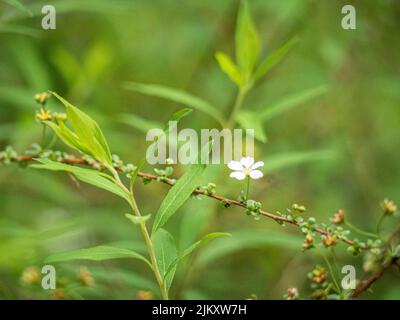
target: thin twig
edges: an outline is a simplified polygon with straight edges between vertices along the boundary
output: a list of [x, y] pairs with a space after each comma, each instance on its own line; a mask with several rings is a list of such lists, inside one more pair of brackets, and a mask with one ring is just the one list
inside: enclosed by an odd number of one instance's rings
[[389, 268], [396, 263], [396, 259], [391, 259], [380, 267], [380, 269], [374, 273], [368, 278], [362, 281], [352, 294], [352, 297], [355, 298], [357, 297], [367, 290], [379, 279], [380, 279]]
[[[246, 208], [245, 204], [238, 201], [215, 194], [210, 194], [206, 192], [196, 189], [192, 194], [206, 196], [225, 203], [239, 207]], [[260, 210], [260, 214], [265, 217], [273, 220], [279, 223], [285, 223], [293, 225], [300, 227], [299, 223], [293, 220], [290, 220], [286, 217], [263, 210]], [[166, 178], [160, 180], [159, 177], [153, 174], [143, 172], [139, 172], [137, 176], [151, 180], [160, 181], [165, 184], [171, 186], [174, 184], [174, 180]], [[83, 157], [66, 157], [61, 160], [62, 164], [63, 163], [74, 165], [94, 165], [87, 162]], [[27, 162], [32, 161], [35, 157], [28, 155], [20, 155], [13, 161], [18, 162]], [[326, 230], [318, 227], [315, 231], [322, 235], [330, 235], [330, 232]], [[353, 245], [355, 243], [353, 241], [348, 239], [340, 238], [340, 240], [349, 245]], [[122, 169], [118, 167], [114, 168], [121, 173]]]

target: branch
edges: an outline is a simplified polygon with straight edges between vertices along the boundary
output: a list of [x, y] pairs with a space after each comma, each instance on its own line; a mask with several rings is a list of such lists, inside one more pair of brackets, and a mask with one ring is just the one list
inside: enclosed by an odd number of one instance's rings
[[[246, 208], [245, 204], [238, 201], [215, 194], [210, 194], [200, 190], [196, 189], [192, 194], [198, 195], [202, 195], [219, 201], [223, 201], [228, 204], [244, 208]], [[265, 217], [273, 220], [279, 223], [285, 223], [300, 227], [299, 223], [277, 214], [272, 213], [264, 210], [260, 210], [260, 214]], [[72, 156], [63, 157], [60, 162], [72, 165], [88, 165], [93, 166], [93, 163], [89, 163], [85, 158]], [[165, 184], [171, 186], [173, 185], [174, 181], [173, 179], [169, 179], [167, 178], [160, 180], [159, 177], [153, 174], [143, 172], [139, 172], [137, 176], [151, 180], [160, 181]], [[33, 161], [35, 157], [30, 155], [19, 155], [11, 160], [18, 163], [24, 163], [28, 162]], [[326, 230], [318, 227], [315, 231], [322, 235], [328, 235], [331, 233]], [[351, 240], [342, 238], [338, 238], [343, 242], [349, 245], [353, 245], [355, 243]], [[122, 167], [115, 167], [116, 171], [122, 172]]]
[[370, 288], [377, 280], [381, 278], [384, 274], [391, 266], [396, 264], [396, 260], [397, 259], [393, 258], [381, 266], [379, 270], [374, 273], [368, 278], [362, 281], [361, 282], [358, 287], [354, 290], [352, 294], [352, 298], [356, 298]]

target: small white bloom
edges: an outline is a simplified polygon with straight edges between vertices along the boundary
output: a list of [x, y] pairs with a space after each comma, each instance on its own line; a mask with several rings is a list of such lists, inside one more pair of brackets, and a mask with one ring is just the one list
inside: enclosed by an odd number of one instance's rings
[[263, 173], [259, 170], [255, 170], [258, 168], [264, 166], [264, 162], [260, 161], [255, 163], [253, 157], [244, 157], [237, 161], [232, 161], [228, 163], [228, 167], [235, 172], [230, 173], [230, 177], [240, 180], [241, 180], [245, 179], [247, 175], [248, 176], [253, 179], [258, 179], [263, 177]]

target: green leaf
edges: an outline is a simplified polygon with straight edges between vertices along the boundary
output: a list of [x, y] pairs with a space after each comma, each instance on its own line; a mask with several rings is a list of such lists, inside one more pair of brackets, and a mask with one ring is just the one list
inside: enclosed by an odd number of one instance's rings
[[293, 94], [281, 101], [271, 107], [263, 108], [264, 110], [259, 113], [259, 117], [263, 122], [269, 120], [278, 115], [297, 106], [314, 98], [324, 94], [328, 92], [328, 86], [323, 85], [310, 89], [309, 89]]
[[266, 231], [253, 229], [249, 230], [242, 229], [242, 230], [231, 231], [232, 237], [221, 239], [213, 244], [212, 246], [208, 246], [200, 252], [196, 259], [198, 266], [204, 267], [207, 264], [216, 259], [222, 259], [222, 258], [240, 251], [257, 248], [270, 247], [282, 247], [286, 249], [297, 250], [300, 248], [303, 240], [301, 236], [296, 236], [286, 233], [270, 230]]
[[145, 133], [146, 133], [150, 130], [156, 128], [162, 128], [162, 124], [156, 121], [148, 120], [133, 114], [121, 114], [118, 118], [119, 121], [139, 130]]
[[227, 236], [231, 236], [231, 234], [227, 233], [217, 232], [213, 232], [215, 233], [210, 233], [206, 235], [200, 240], [196, 242], [184, 251], [170, 266], [166, 273], [166, 276], [175, 268], [178, 266], [179, 262], [187, 257], [193, 252], [200, 247], [204, 245], [210, 241], [218, 237]]
[[2, 0], [5, 2], [13, 6], [19, 10], [24, 12], [28, 14], [28, 15], [32, 17], [33, 15], [32, 11], [20, 1], [18, 0]]
[[217, 52], [215, 56], [216, 59], [221, 69], [238, 87], [242, 87], [244, 84], [244, 80], [238, 68], [228, 55], [222, 52]]
[[157, 262], [160, 272], [162, 276], [165, 280], [168, 288], [171, 286], [174, 276], [176, 270], [176, 266], [172, 267], [171, 271], [167, 275], [167, 271], [177, 258], [177, 254], [178, 256], [176, 245], [173, 236], [167, 231], [161, 228], [152, 234], [152, 239], [154, 247]]
[[75, 131], [76, 136], [79, 138], [79, 143], [85, 147], [84, 150], [80, 150], [85, 153], [87, 152], [99, 161], [103, 163], [112, 164], [110, 149], [109, 148], [105, 138], [100, 128], [96, 122], [90, 117], [85, 113], [74, 106], [67, 101], [56, 93], [55, 92], [51, 92], [55, 97], [63, 103], [67, 110], [67, 117], [72, 126]]
[[258, 67], [256, 70], [254, 75], [255, 81], [259, 80], [262, 77], [271, 69], [276, 65], [283, 59], [293, 46], [299, 42], [299, 38], [296, 37], [291, 39], [287, 42], [281, 47], [266, 57]]
[[188, 108], [185, 108], [173, 113], [167, 124], [165, 125], [164, 130], [165, 133], [169, 133], [172, 128], [172, 127], [169, 126], [169, 122], [177, 122], [177, 123], [183, 118], [190, 114], [192, 111], [192, 109]]
[[115, 259], [127, 258], [138, 259], [145, 262], [147, 265], [151, 266], [150, 262], [146, 258], [140, 254], [134, 251], [123, 248], [120, 248], [108, 246], [97, 246], [95, 247], [87, 248], [64, 252], [54, 254], [48, 257], [45, 261], [47, 263], [59, 262], [63, 261], [76, 260], [86, 260], [101, 261]]
[[135, 225], [143, 223], [150, 219], [151, 215], [140, 216], [136, 216], [131, 214], [125, 214], [125, 217], [131, 221]]
[[190, 196], [194, 190], [198, 185], [201, 176], [205, 170], [206, 166], [202, 164], [193, 164], [189, 166], [187, 171], [174, 185], [169, 191], [164, 199], [161, 204], [157, 212], [153, 226], [152, 232], [154, 233], [167, 222], [184, 203]]
[[324, 150], [319, 150], [297, 151], [287, 152], [275, 154], [267, 157], [263, 159], [265, 163], [265, 171], [270, 172], [290, 167], [296, 166], [302, 164], [316, 161], [320, 161], [333, 160], [336, 156], [336, 152], [333, 150], [326, 149]]
[[30, 165], [30, 167], [55, 171], [63, 171], [68, 172], [72, 174], [78, 179], [83, 182], [93, 185], [97, 187], [115, 194], [123, 198], [129, 202], [130, 201], [129, 196], [126, 192], [117, 185], [112, 182], [113, 178], [107, 174], [94, 170], [79, 167], [57, 162], [47, 159], [34, 159], [42, 164], [34, 164]]
[[248, 111], [242, 110], [244, 111], [239, 111], [236, 117], [235, 118], [236, 122], [244, 129], [253, 129], [254, 131], [254, 138], [258, 140], [263, 143], [267, 142], [267, 137], [264, 131], [263, 124], [258, 114], [252, 111]]
[[180, 103], [188, 106], [203, 112], [207, 114], [223, 125], [225, 118], [222, 112], [221, 112], [214, 106], [198, 97], [192, 95], [181, 90], [164, 86], [152, 84], [144, 84], [132, 82], [127, 82], [124, 86], [126, 90], [131, 90], [139, 92], [148, 95], [166, 99]]
[[240, 6], [237, 21], [235, 38], [236, 48], [236, 59], [242, 75], [248, 80], [252, 74], [255, 66], [258, 61], [260, 52], [260, 45], [259, 36], [252, 20], [247, 0], [242, 0]]

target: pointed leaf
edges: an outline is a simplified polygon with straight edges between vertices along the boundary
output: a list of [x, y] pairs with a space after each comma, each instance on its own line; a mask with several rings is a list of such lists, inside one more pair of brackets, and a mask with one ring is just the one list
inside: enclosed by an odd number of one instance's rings
[[254, 138], [258, 140], [263, 143], [267, 142], [267, 137], [264, 131], [263, 125], [259, 116], [258, 113], [257, 113], [250, 111], [241, 111], [237, 114], [236, 118], [236, 122], [244, 129], [253, 129], [254, 131]]
[[259, 58], [260, 50], [260, 44], [258, 32], [255, 28], [250, 12], [248, 3], [246, 0], [242, 0], [240, 6], [237, 21], [235, 38], [236, 48], [236, 57], [237, 63], [243, 76], [244, 74], [247, 81], [249, 79]]
[[156, 215], [155, 220], [153, 226], [153, 233], [155, 232], [167, 222], [172, 216], [184, 203], [190, 196], [194, 190], [198, 185], [200, 178], [206, 167], [205, 165], [201, 164], [194, 164], [190, 165], [187, 171], [174, 185], [170, 190], [162, 202]]
[[105, 163], [112, 164], [110, 149], [109, 148], [105, 138], [100, 128], [96, 122], [90, 117], [85, 113], [71, 104], [55, 92], [51, 92], [55, 97], [63, 103], [67, 110], [67, 117], [72, 126], [80, 140], [81, 144], [85, 146], [89, 150], [91, 155], [101, 162]]
[[156, 231], [152, 236], [152, 239], [154, 247], [157, 262], [160, 272], [162, 276], [165, 280], [167, 284], [168, 289], [171, 285], [174, 277], [176, 266], [174, 266], [167, 276], [167, 272], [171, 265], [176, 260], [177, 256], [177, 250], [176, 245], [174, 239], [171, 234], [167, 231], [161, 228]]
[[224, 122], [224, 117], [223, 113], [219, 111], [216, 107], [198, 97], [192, 95], [181, 90], [164, 86], [152, 84], [144, 84], [132, 82], [127, 82], [124, 87], [128, 90], [132, 90], [148, 95], [163, 98], [183, 104], [203, 112], [207, 114], [213, 118], [221, 124], [225, 123]]
[[120, 122], [124, 123], [145, 133], [146, 133], [150, 130], [156, 128], [162, 128], [162, 124], [156, 121], [145, 119], [134, 114], [121, 114], [118, 118]]
[[165, 276], [167, 276], [172, 270], [178, 266], [179, 262], [188, 256], [197, 249], [215, 238], [223, 236], [231, 236], [231, 234], [227, 233], [217, 232], [213, 232], [215, 233], [210, 233], [206, 235], [200, 240], [196, 242], [188, 248], [172, 263], [167, 271]]
[[216, 59], [221, 69], [238, 87], [242, 87], [244, 84], [244, 80], [238, 68], [228, 55], [222, 52], [217, 52], [215, 56]]
[[315, 88], [305, 90], [295, 94], [293, 94], [276, 104], [271, 107], [263, 108], [264, 110], [259, 112], [259, 118], [264, 122], [290, 109], [300, 105], [303, 103], [328, 92], [328, 87], [324, 85], [323, 86], [319, 86]]
[[281, 61], [295, 44], [297, 44], [299, 40], [297, 37], [291, 39], [287, 42], [281, 47], [266, 57], [256, 70], [254, 77], [256, 81], [263, 77], [266, 73]]
[[34, 164], [30, 165], [30, 167], [55, 171], [63, 171], [71, 173], [78, 179], [83, 182], [93, 185], [97, 187], [115, 194], [123, 198], [129, 202], [129, 195], [122, 189], [117, 185], [112, 182], [112, 177], [104, 173], [94, 170], [79, 167], [57, 162], [47, 159], [35, 159], [42, 164]]
[[291, 167], [300, 165], [306, 163], [317, 161], [322, 161], [333, 160], [337, 153], [333, 150], [326, 149], [324, 150], [315, 150], [297, 151], [285, 152], [271, 155], [263, 159], [265, 163], [265, 171], [270, 172]]
[[144, 261], [147, 265], [151, 266], [150, 262], [146, 258], [140, 254], [134, 251], [127, 249], [108, 246], [97, 246], [95, 247], [87, 248], [75, 250], [54, 254], [48, 257], [45, 261], [47, 263], [59, 262], [63, 261], [76, 260], [88, 260], [101, 261], [115, 259], [119, 259], [123, 258], [138, 259]]

